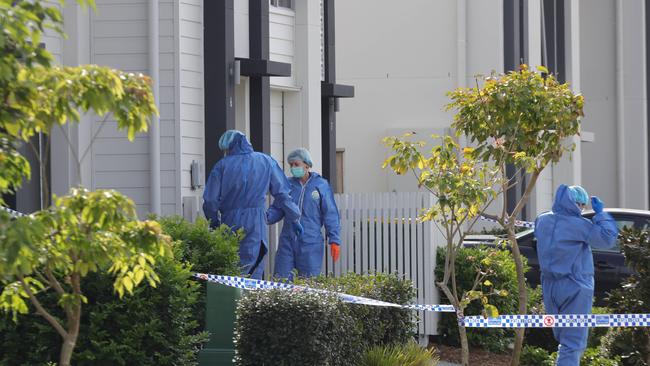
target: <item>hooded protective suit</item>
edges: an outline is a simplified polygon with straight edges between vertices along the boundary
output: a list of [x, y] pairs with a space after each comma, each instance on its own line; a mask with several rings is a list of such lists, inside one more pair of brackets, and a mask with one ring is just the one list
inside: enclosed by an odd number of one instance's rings
[[[292, 279], [292, 270], [297, 268], [299, 276], [308, 277], [320, 275], [324, 253], [324, 240], [321, 229], [324, 225], [329, 243], [341, 244], [340, 236], [340, 222], [339, 213], [329, 183], [317, 173], [310, 172], [310, 176], [304, 187], [298, 178], [290, 178], [291, 196], [300, 208], [301, 214], [300, 221], [304, 228], [304, 232], [300, 237], [296, 236], [288, 225], [284, 225], [280, 236], [278, 249], [275, 259], [275, 276]], [[270, 225], [279, 221], [284, 217], [284, 212], [276, 201], [269, 209], [267, 218]]]
[[[608, 248], [615, 245], [618, 231], [615, 221], [608, 213], [602, 212], [598, 213], [590, 220], [582, 217], [580, 209], [566, 185], [560, 185], [557, 190], [552, 210], [541, 215], [536, 219], [535, 230], [544, 304], [548, 314], [591, 314], [594, 285], [594, 268], [591, 248]], [[554, 334], [559, 343], [557, 365], [580, 365], [580, 358], [587, 344], [588, 328], [553, 328]]]
[[266, 221], [266, 193], [270, 192], [278, 206], [290, 221], [297, 221], [301, 212], [289, 196], [290, 189], [288, 181], [277, 162], [266, 154], [255, 152], [243, 133], [237, 131], [229, 145], [227, 156], [216, 163], [212, 170], [205, 187], [203, 211], [214, 227], [223, 222], [234, 230], [244, 228], [245, 236], [240, 243], [239, 251], [242, 274], [258, 279], [262, 278], [268, 245], [268, 237]]

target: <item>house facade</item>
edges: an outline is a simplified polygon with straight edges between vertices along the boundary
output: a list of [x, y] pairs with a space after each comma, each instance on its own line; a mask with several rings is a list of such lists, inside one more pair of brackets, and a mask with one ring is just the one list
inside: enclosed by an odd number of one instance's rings
[[[380, 143], [383, 137], [413, 131], [423, 134], [448, 132], [453, 115], [443, 109], [449, 100], [445, 93], [455, 88], [475, 86], [475, 74], [501, 73], [516, 69], [521, 62], [534, 66], [543, 64], [585, 97], [585, 115], [580, 136], [574, 139], [576, 151], [544, 172], [523, 217], [531, 220], [536, 214], [550, 209], [555, 188], [559, 183], [582, 184], [593, 194], [600, 196], [608, 206], [647, 209], [649, 204], [648, 185], [648, 129], [647, 76], [648, 8], [642, 0], [462, 0], [436, 1], [416, 0], [397, 3], [389, 1], [357, 0], [337, 3], [337, 33], [345, 36], [339, 37], [337, 59], [338, 77], [341, 82], [356, 85], [356, 97], [352, 100], [342, 100], [338, 121], [338, 147], [345, 151], [343, 184], [347, 192], [376, 191], [416, 191], [415, 179], [399, 176], [380, 168], [389, 151]], [[513, 205], [516, 198], [522, 194], [524, 186], [520, 185], [509, 194], [508, 204]], [[372, 8], [372, 17], [363, 16]]]
[[[83, 116], [80, 125], [67, 125], [39, 143], [42, 157], [48, 157], [49, 187], [44, 189], [38, 179], [31, 179], [9, 202], [12, 207], [22, 212], [32, 212], [47, 204], [43, 191], [63, 195], [72, 187], [81, 184], [91, 189], [116, 189], [134, 199], [139, 214], [182, 215], [191, 220], [199, 216], [204, 182], [214, 163], [223, 156], [217, 147], [218, 138], [225, 130], [235, 128], [245, 131], [257, 151], [269, 152], [283, 167], [286, 155], [294, 148], [305, 147], [312, 152], [316, 169], [336, 181], [335, 154], [336, 98], [353, 96], [353, 88], [336, 84], [334, 61], [334, 1], [264, 0], [97, 0], [95, 11], [69, 1], [62, 10], [67, 38], [49, 32], [43, 43], [61, 65], [96, 64], [150, 75], [160, 114], [154, 120], [148, 132], [138, 135], [131, 143], [111, 119], [90, 114]], [[38, 158], [34, 155], [32, 162], [34, 172], [38, 173]], [[76, 161], [83, 156], [80, 166]]]

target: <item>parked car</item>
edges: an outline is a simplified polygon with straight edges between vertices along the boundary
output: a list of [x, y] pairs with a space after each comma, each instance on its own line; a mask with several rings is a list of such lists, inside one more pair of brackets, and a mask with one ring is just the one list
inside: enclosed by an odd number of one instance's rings
[[[625, 258], [618, 243], [611, 249], [592, 249], [595, 273], [595, 295], [597, 304], [602, 304], [607, 292], [620, 286], [623, 280], [631, 274], [631, 270], [625, 264]], [[521, 253], [527, 258], [530, 269], [526, 275], [528, 283], [535, 287], [540, 284], [540, 273], [536, 247], [537, 243], [533, 228], [517, 233], [517, 238]], [[619, 230], [625, 227], [633, 227], [645, 230], [650, 229], [650, 211], [614, 208], [604, 210], [613, 216], [616, 221]], [[464, 245], [468, 247], [482, 245], [494, 246], [506, 236], [484, 235], [470, 235], [466, 237]], [[587, 218], [593, 217], [594, 211], [584, 211], [583, 216]]]

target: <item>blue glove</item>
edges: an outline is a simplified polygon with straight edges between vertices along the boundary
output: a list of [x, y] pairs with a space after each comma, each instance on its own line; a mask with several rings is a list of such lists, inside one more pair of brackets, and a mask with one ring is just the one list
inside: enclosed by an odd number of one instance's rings
[[301, 236], [304, 231], [304, 229], [302, 225], [301, 225], [299, 221], [296, 221], [292, 223], [292, 227], [294, 231], [295, 234], [299, 237]]
[[604, 202], [597, 197], [596, 196], [592, 196], [591, 199], [591, 204], [592, 208], [597, 214], [603, 212], [604, 204]]

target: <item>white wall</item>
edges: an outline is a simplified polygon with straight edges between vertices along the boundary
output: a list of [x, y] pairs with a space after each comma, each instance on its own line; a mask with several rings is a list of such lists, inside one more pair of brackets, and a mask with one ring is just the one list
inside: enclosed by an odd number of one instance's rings
[[[92, 135], [98, 134], [93, 144], [91, 158], [92, 180], [89, 185], [94, 189], [117, 189], [133, 199], [140, 215], [145, 215], [149, 208], [149, 168], [148, 137], [144, 134], [138, 134], [132, 143], [125, 138], [125, 133], [118, 131], [116, 121], [109, 119], [102, 128], [103, 117], [92, 116]], [[91, 51], [90, 63], [107, 66], [131, 72], [146, 72], [148, 68], [148, 51], [147, 29], [148, 9], [146, 1], [117, 2], [108, 0], [99, 0], [97, 4], [97, 10], [91, 14]], [[172, 102], [167, 88], [161, 86], [160, 103]], [[161, 152], [165, 152], [165, 146], [169, 146], [169, 141], [164, 141], [161, 145]], [[172, 46], [161, 42], [161, 49]], [[162, 180], [173, 184], [173, 180], [166, 179], [161, 176]]]
[[203, 167], [205, 163], [204, 120], [204, 74], [203, 51], [203, 0], [181, 0], [179, 4], [179, 52], [178, 81], [180, 97], [177, 102], [180, 108], [178, 118], [180, 122], [180, 128], [178, 132], [180, 139], [180, 195], [175, 196], [179, 200], [183, 197], [193, 197], [198, 211], [202, 190], [191, 190], [190, 169], [192, 161], [198, 161]]
[[[193, 160], [204, 162], [203, 121], [203, 0], [159, 0], [159, 85], [161, 184], [161, 212], [165, 215], [183, 213], [183, 197], [196, 197], [202, 195], [200, 190], [190, 190], [190, 165]], [[65, 25], [70, 38], [63, 43], [62, 60], [69, 65], [92, 63], [116, 68], [126, 71], [147, 73], [149, 68], [148, 0], [124, 1], [98, 0], [96, 12], [83, 11], [76, 3], [67, 4], [65, 11]], [[78, 144], [77, 153], [82, 152], [96, 134], [91, 152], [82, 167], [82, 183], [93, 189], [107, 188], [119, 190], [133, 199], [141, 216], [149, 212], [150, 162], [148, 134], [138, 134], [133, 142], [128, 141], [124, 132], [118, 131], [115, 121], [110, 119], [101, 127], [102, 118], [89, 114], [78, 127], [68, 128], [71, 139]], [[59, 133], [54, 136], [53, 154], [56, 167], [66, 172], [55, 174], [53, 181], [57, 193], [62, 193], [75, 182], [75, 174], [70, 154], [63, 144], [64, 137]]]
[[233, 4], [234, 10], [234, 47], [235, 57], [244, 58], [249, 58], [249, 0], [234, 0]]
[[[634, 208], [648, 208], [647, 189], [647, 141], [645, 107], [646, 103], [645, 88], [645, 45], [643, 15], [643, 3], [639, 1], [624, 1], [623, 26], [624, 41], [623, 48], [623, 106], [624, 128], [623, 165], [619, 165], [617, 136], [621, 130], [617, 114], [617, 81], [616, 0], [595, 0], [580, 8], [581, 89], [585, 99], [585, 116], [582, 121], [582, 129], [594, 133], [594, 142], [582, 142], [582, 183], [590, 193], [601, 197], [608, 206], [614, 206]], [[625, 186], [620, 187], [618, 175], [623, 173]], [[624, 193], [622, 202], [619, 198], [620, 193]]]
[[[269, 44], [270, 60], [280, 62], [292, 64], [292, 72], [295, 65], [294, 59], [295, 49], [295, 14], [294, 10], [270, 6], [269, 15]], [[270, 83], [275, 86], [295, 87], [295, 79], [293, 71], [291, 77], [272, 77]]]
[[468, 1], [466, 19], [466, 43], [457, 42], [457, 1], [430, 1], [422, 0], [405, 2], [361, 0], [337, 2], [336, 11], [337, 82], [355, 86], [355, 98], [340, 100], [340, 111], [337, 115], [337, 146], [346, 150], [344, 186], [348, 192], [371, 191], [388, 191], [391, 171], [381, 171], [381, 164], [388, 155], [388, 150], [380, 141], [390, 130], [437, 129], [450, 126], [452, 114], [444, 111], [444, 107], [449, 101], [445, 93], [458, 86], [457, 47], [465, 43], [467, 64], [465, 71], [467, 83], [473, 83], [473, 75], [477, 73], [489, 74], [492, 70], [501, 71], [503, 63], [502, 32], [502, 18], [501, 1]]

